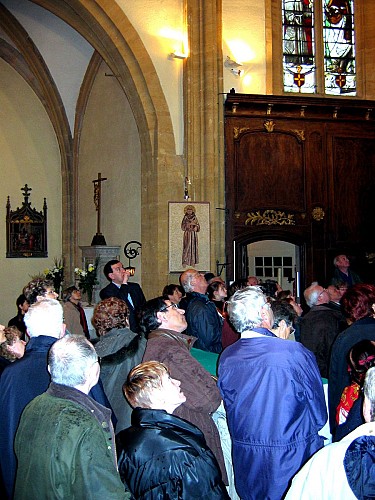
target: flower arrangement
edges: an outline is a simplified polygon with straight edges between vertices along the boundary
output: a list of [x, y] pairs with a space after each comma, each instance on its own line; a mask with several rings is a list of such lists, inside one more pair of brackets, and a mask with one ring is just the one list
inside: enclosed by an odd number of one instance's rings
[[44, 274], [46, 278], [47, 279], [53, 281], [55, 291], [59, 296], [61, 286], [64, 280], [64, 260], [55, 258], [53, 267], [49, 269], [48, 268], [44, 270]]
[[83, 269], [76, 267], [74, 270], [75, 275], [77, 275], [78, 279], [78, 285], [79, 289], [85, 292], [87, 296], [88, 302], [90, 306], [92, 303], [93, 287], [99, 283], [97, 279], [97, 270], [99, 259], [97, 258], [94, 264], [90, 263], [91, 264], [86, 264], [85, 269]]

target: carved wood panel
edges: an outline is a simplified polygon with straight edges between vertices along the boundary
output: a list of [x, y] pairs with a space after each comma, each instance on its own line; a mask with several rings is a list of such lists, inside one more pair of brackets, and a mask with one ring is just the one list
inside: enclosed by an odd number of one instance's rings
[[[236, 277], [243, 275], [242, 258], [242, 246], [257, 239], [279, 239], [297, 243], [303, 250], [303, 272], [306, 284], [314, 279], [324, 281], [331, 271], [332, 257], [338, 252], [347, 252], [365, 260], [366, 253], [375, 252], [375, 237], [372, 230], [375, 220], [373, 201], [375, 190], [375, 126], [373, 111], [375, 102], [370, 101], [309, 98], [305, 97], [257, 96], [229, 94], [225, 106], [226, 184], [226, 207], [228, 211], [226, 234], [227, 262], [236, 262]], [[235, 259], [233, 241], [239, 246]], [[229, 278], [233, 277], [233, 265], [229, 270]]]

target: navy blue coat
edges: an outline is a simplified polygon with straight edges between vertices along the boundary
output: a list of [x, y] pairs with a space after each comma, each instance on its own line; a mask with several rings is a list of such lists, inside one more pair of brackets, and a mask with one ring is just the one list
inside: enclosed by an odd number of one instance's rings
[[232, 439], [232, 452], [236, 489], [242, 500], [281, 499], [292, 477], [310, 456], [323, 446], [323, 439], [317, 434], [327, 421], [327, 414], [322, 383], [314, 355], [299, 343], [262, 335], [254, 338], [243, 338], [225, 349], [220, 357], [218, 370], [219, 378], [218, 383], [226, 409], [229, 429]]
[[213, 302], [209, 300], [208, 296], [193, 291], [190, 295], [191, 297], [188, 303], [185, 315], [188, 325], [186, 333], [187, 333], [198, 338], [194, 345], [195, 348], [216, 353], [220, 353], [222, 350], [222, 345], [221, 341], [222, 331], [223, 319], [218, 313], [216, 307]]

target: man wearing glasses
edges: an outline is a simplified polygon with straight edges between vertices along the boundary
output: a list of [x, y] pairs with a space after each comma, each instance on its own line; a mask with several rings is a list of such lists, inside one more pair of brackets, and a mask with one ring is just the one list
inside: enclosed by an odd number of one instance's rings
[[142, 308], [141, 328], [147, 336], [147, 344], [142, 362], [154, 360], [164, 363], [169, 369], [171, 377], [181, 381], [181, 389], [186, 397], [186, 401], [174, 411], [174, 414], [194, 424], [202, 431], [209, 446], [216, 458], [220, 466], [224, 482], [226, 482], [226, 474], [223, 455], [218, 431], [211, 416], [218, 408], [221, 402], [221, 397], [215, 381], [210, 374], [192, 355], [190, 351], [197, 339], [184, 333], [187, 326], [184, 311], [169, 300], [158, 297], [147, 302]]

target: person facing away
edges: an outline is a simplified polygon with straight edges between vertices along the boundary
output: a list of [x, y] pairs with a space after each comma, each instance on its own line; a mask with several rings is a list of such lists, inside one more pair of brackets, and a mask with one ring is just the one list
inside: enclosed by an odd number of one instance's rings
[[363, 413], [365, 422], [338, 442], [327, 445], [313, 456], [296, 475], [286, 496], [287, 500], [301, 499], [306, 500], [322, 500], [343, 499], [347, 500], [364, 499], [370, 499], [375, 497], [375, 476], [374, 472], [375, 454], [375, 366], [367, 370], [363, 390], [364, 394]]
[[99, 357], [101, 365], [101, 373], [100, 377], [106, 394], [118, 420], [115, 428], [116, 434], [130, 425], [131, 408], [125, 398], [122, 389], [123, 382], [131, 369], [141, 361], [146, 345], [146, 339], [143, 334], [134, 332], [129, 329], [128, 314], [128, 307], [124, 301], [113, 296], [98, 303], [95, 307], [92, 321], [99, 339], [94, 342], [95, 349]]
[[53, 344], [48, 355], [48, 369], [51, 375], [51, 382], [46, 392], [32, 400], [23, 411], [15, 440], [15, 451], [18, 463], [14, 498], [29, 500], [44, 498], [66, 499], [70, 498], [85, 499], [130, 499], [130, 494], [126, 492], [117, 470], [114, 435], [111, 419], [111, 411], [89, 397], [88, 393], [98, 382], [100, 368], [94, 348], [83, 336], [68, 335]]
[[208, 286], [207, 282], [203, 275], [194, 269], [188, 269], [181, 274], [180, 281], [186, 293], [190, 296], [186, 307], [187, 333], [197, 338], [195, 348], [218, 353], [222, 351], [221, 337], [222, 333], [223, 318], [218, 313], [214, 303], [210, 301], [206, 293]]
[[315, 354], [318, 366], [322, 377], [328, 378], [329, 366], [331, 347], [337, 336], [347, 325], [345, 319], [339, 310], [334, 310], [328, 306], [330, 299], [329, 295], [326, 289], [321, 286], [315, 281], [304, 292], [304, 296], [307, 304], [310, 308], [309, 312], [303, 316], [300, 321], [300, 327], [301, 343]]
[[278, 337], [270, 331], [274, 321], [273, 314], [264, 294], [258, 287], [248, 287], [235, 293], [229, 301], [228, 310], [231, 322], [241, 335], [240, 340], [225, 349], [219, 359], [218, 384], [224, 401], [232, 443], [232, 452], [236, 489], [242, 500], [256, 500], [261, 499], [280, 500], [285, 492], [292, 477], [309, 457], [323, 446], [323, 440], [318, 433], [327, 420], [327, 414], [322, 383], [314, 355], [298, 342], [290, 342]]
[[100, 291], [100, 298], [103, 300], [107, 298], [114, 297], [121, 299], [127, 304], [129, 311], [129, 319], [130, 329], [134, 332], [139, 332], [139, 325], [138, 310], [146, 301], [142, 290], [139, 283], [129, 282], [130, 273], [129, 270], [125, 269], [120, 261], [116, 260], [111, 260], [106, 263], [103, 269], [103, 273], [110, 283]]
[[188, 500], [196, 498], [213, 499], [230, 499], [222, 481], [219, 467], [200, 430], [189, 422], [173, 415], [174, 411], [187, 400], [180, 388], [180, 382], [172, 378], [166, 365], [155, 360], [140, 364], [131, 370], [124, 385], [124, 393], [134, 409], [132, 416], [132, 427], [120, 433], [123, 449], [119, 461], [119, 471], [122, 479], [127, 485], [135, 498], [144, 500], [149, 499], [163, 498]]

